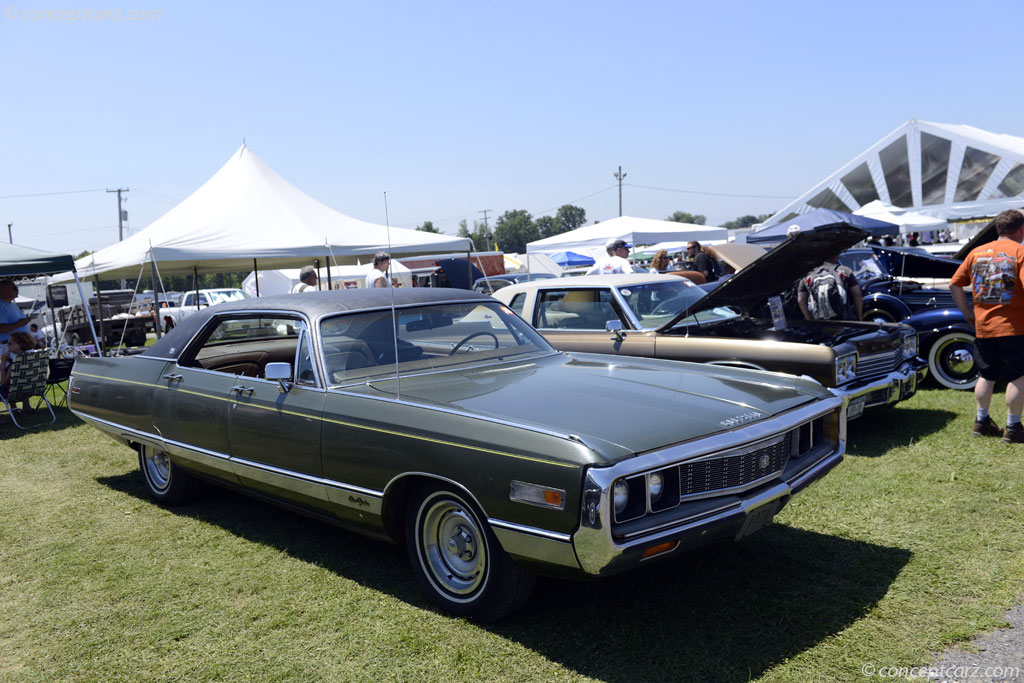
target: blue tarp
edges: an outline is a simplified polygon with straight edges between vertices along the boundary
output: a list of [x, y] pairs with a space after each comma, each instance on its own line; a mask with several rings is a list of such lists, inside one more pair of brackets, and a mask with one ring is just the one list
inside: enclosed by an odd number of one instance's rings
[[562, 251], [549, 254], [549, 257], [557, 264], [563, 267], [575, 267], [592, 265], [596, 262], [592, 257], [570, 251]]
[[811, 231], [817, 228], [842, 224], [860, 228], [868, 232], [873, 236], [894, 235], [899, 234], [899, 225], [845, 212], [828, 209], [816, 209], [808, 213], [801, 215], [764, 229], [747, 235], [747, 242], [752, 244], [780, 242], [787, 238], [787, 232], [790, 226], [797, 225], [804, 231]]

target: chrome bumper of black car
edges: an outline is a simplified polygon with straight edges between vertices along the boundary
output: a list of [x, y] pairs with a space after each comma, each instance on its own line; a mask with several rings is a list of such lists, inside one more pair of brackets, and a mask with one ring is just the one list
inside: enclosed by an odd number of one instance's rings
[[914, 395], [920, 382], [928, 375], [928, 363], [919, 357], [905, 362], [896, 370], [887, 374], [862, 380], [858, 380], [840, 387], [836, 387], [829, 389], [833, 394], [841, 398], [845, 398], [848, 402], [847, 419], [853, 420], [861, 416], [865, 408], [890, 405], [909, 398]]
[[[581, 524], [572, 540], [580, 566], [586, 574], [597, 576], [609, 575], [633, 568], [644, 561], [663, 558], [720, 540], [739, 539], [766, 525], [793, 495], [821, 477], [842, 461], [846, 443], [845, 416], [840, 412], [838, 439], [829, 450], [796, 467], [788, 466], [781, 476], [749, 489], [714, 496], [694, 497], [675, 508], [671, 515], [652, 515], [637, 522], [618, 524], [613, 519], [612, 486], [615, 481], [629, 475], [630, 471], [640, 471], [664, 466], [667, 453], [646, 454], [609, 468], [591, 468], [585, 480]], [[841, 404], [837, 399], [828, 399], [752, 426], [690, 444], [694, 449], [718, 438], [732, 440], [732, 448], [743, 443], [735, 437], [744, 437], [751, 442], [778, 434], [838, 409]]]

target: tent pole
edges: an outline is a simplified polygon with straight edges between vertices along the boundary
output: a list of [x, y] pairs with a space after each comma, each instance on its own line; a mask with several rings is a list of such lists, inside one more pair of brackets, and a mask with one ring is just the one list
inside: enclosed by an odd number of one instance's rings
[[[93, 338], [97, 345], [98, 356], [103, 357], [104, 353], [104, 346], [102, 341], [105, 337], [103, 321], [102, 299], [101, 298], [100, 284], [97, 273], [94, 277], [96, 292], [98, 314], [99, 334], [99, 339]], [[88, 302], [83, 299], [83, 307], [88, 317], [89, 315]]]
[[317, 291], [321, 291], [320, 272], [320, 263], [319, 259], [314, 259], [314, 266], [317, 272], [317, 278], [318, 282], [317, 287]]
[[257, 266], [257, 259], [253, 258], [253, 265], [254, 275], [256, 290], [256, 297], [258, 298], [260, 297], [259, 288], [259, 276]]
[[325, 260], [326, 266], [328, 291], [332, 289], [331, 273], [330, 266], [330, 259], [329, 254]]
[[[58, 333], [58, 328], [57, 321], [52, 303], [52, 298], [49, 294], [48, 290], [50, 285], [47, 285], [47, 303], [49, 307], [52, 322], [54, 330], [53, 338], [52, 342], [56, 348], [57, 342], [61, 337]], [[51, 340], [47, 339], [48, 346]]]
[[155, 335], [157, 340], [161, 339], [160, 308], [159, 302], [160, 291], [158, 288], [158, 278], [155, 261], [151, 252], [151, 275], [153, 283], [154, 299], [154, 327]]
[[[88, 306], [88, 302], [84, 294], [77, 272], [73, 272], [80, 297], [83, 303], [83, 307], [85, 314], [94, 342], [99, 353], [102, 355], [102, 353], [96, 333], [94, 324]], [[67, 323], [65, 323], [65, 330], [67, 326]]]

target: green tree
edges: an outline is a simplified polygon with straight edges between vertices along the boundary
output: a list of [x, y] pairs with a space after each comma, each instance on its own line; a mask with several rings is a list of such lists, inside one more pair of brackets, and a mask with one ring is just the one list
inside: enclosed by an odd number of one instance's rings
[[509, 210], [497, 219], [494, 235], [496, 241], [501, 250], [507, 253], [526, 253], [526, 243], [540, 239], [540, 231], [529, 212], [525, 210]]
[[459, 222], [458, 236], [472, 239], [476, 251], [484, 252], [492, 250], [493, 238], [493, 234], [484, 224], [474, 221], [473, 230], [469, 230], [466, 219]]
[[666, 220], [675, 222], [704, 225], [706, 221], [706, 216], [698, 214], [692, 214], [681, 211], [674, 211]]
[[566, 204], [560, 207], [557, 212], [555, 217], [560, 225], [560, 229], [558, 234], [571, 231], [583, 226], [586, 222], [586, 211], [581, 207]]
[[560, 224], [554, 216], [541, 216], [536, 219], [535, 224], [537, 227], [542, 238], [550, 237], [561, 233]]
[[433, 233], [441, 233], [441, 231], [435, 227], [431, 221], [426, 221], [415, 229], [418, 231]]
[[762, 223], [768, 219], [772, 214], [762, 214], [757, 216], [751, 215], [745, 215], [724, 223], [720, 226], [729, 229], [736, 229], [749, 227], [757, 223]]

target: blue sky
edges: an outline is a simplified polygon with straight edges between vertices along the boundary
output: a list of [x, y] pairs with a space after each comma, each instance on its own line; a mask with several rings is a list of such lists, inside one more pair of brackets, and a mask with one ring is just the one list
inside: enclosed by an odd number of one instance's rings
[[0, 0], [1, 63], [0, 224], [12, 222], [15, 244], [72, 253], [106, 246], [117, 239], [116, 199], [103, 192], [15, 198], [9, 196], [126, 186], [131, 229], [142, 229], [207, 180], [245, 139], [250, 148], [293, 184], [335, 209], [361, 219], [383, 224], [385, 190], [392, 224], [410, 228], [426, 220], [451, 233], [460, 221], [522, 208], [536, 215], [570, 202], [585, 207], [589, 220], [613, 218], [619, 211], [613, 171], [625, 170], [624, 214], [662, 219], [676, 209], [705, 214], [714, 225], [747, 213], [771, 213], [910, 118], [973, 125], [993, 132], [1024, 136], [1023, 93], [1017, 81], [1024, 2], [633, 2], [397, 3], [203, 3], [136, 0], [121, 9], [159, 10], [149, 20], [46, 20], [40, 11], [113, 10], [117, 3], [31, 4], [18, 0]]

